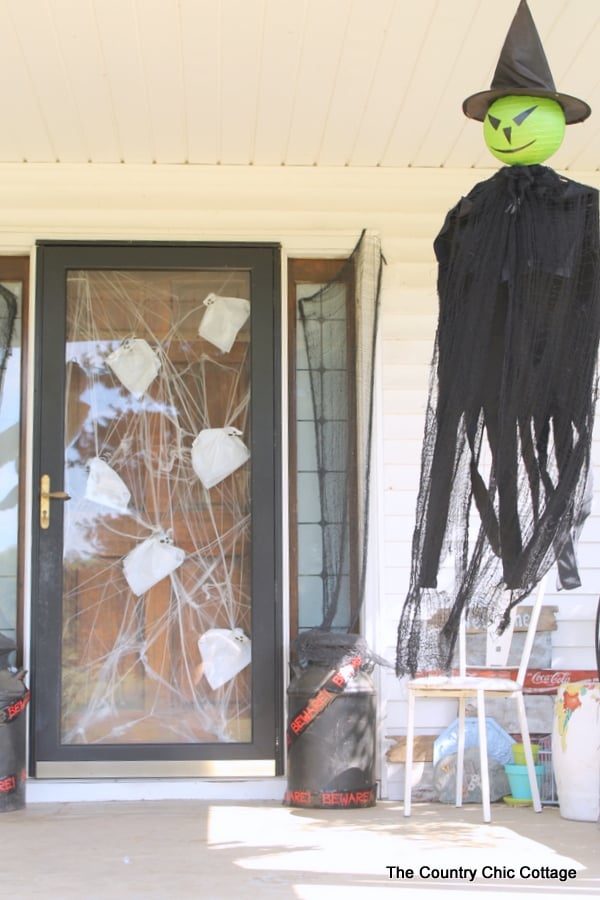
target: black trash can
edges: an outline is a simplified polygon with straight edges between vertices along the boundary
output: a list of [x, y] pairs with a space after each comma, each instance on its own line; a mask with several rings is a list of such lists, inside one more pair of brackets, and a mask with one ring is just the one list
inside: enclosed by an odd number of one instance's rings
[[0, 670], [0, 812], [22, 809], [25, 805], [26, 755], [26, 717], [25, 712], [31, 695], [24, 683], [24, 672], [13, 673], [9, 669]]
[[288, 689], [289, 717], [287, 732], [288, 755], [287, 788], [284, 800], [285, 805], [295, 807], [328, 808], [350, 808], [375, 806], [376, 800], [375, 762], [376, 730], [376, 703], [374, 686], [369, 674], [360, 668], [359, 660], [335, 668], [311, 664], [296, 674]]

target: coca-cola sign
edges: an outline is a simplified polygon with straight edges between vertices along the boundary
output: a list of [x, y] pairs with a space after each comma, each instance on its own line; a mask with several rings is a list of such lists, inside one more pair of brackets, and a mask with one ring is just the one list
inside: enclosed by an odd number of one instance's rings
[[[554, 694], [562, 684], [582, 681], [598, 681], [598, 672], [594, 670], [577, 670], [531, 669], [527, 671], [523, 688], [526, 694]], [[517, 668], [492, 669], [486, 668], [468, 667], [468, 674], [476, 676], [510, 678], [516, 681], [517, 673]]]
[[598, 672], [594, 670], [564, 670], [538, 669], [528, 671], [525, 679], [524, 690], [527, 693], [555, 693], [559, 687], [563, 684], [581, 681], [598, 681]]

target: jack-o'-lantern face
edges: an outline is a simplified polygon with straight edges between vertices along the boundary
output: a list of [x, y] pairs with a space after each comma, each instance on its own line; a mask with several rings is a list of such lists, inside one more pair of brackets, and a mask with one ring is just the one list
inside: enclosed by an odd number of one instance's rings
[[561, 145], [565, 130], [565, 118], [563, 110], [559, 103], [551, 98], [513, 95], [498, 98], [490, 105], [484, 120], [484, 138], [489, 149], [495, 157], [508, 165], [531, 165], [540, 163], [549, 158]]

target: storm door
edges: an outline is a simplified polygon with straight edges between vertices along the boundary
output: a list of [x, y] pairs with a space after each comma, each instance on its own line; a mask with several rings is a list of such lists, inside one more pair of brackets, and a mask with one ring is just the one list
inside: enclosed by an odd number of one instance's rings
[[279, 249], [273, 245], [47, 243], [38, 245], [36, 395], [33, 558], [32, 773], [40, 777], [271, 775], [279, 772], [280, 679], [279, 364]]

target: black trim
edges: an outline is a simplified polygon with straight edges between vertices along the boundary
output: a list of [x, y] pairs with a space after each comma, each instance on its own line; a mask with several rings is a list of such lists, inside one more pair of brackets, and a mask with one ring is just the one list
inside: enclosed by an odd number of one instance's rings
[[[36, 362], [34, 401], [32, 579], [32, 714], [30, 772], [35, 775], [36, 760], [53, 761], [256, 759], [274, 759], [277, 775], [283, 772], [283, 750], [280, 738], [283, 728], [282, 576], [281, 399], [281, 322], [280, 245], [276, 243], [69, 241], [38, 241], [37, 246]], [[64, 401], [65, 291], [66, 271], [72, 269], [168, 270], [225, 269], [247, 270], [250, 276], [252, 304], [251, 382], [253, 535], [253, 641], [256, 664], [265, 652], [268, 662], [253, 665], [253, 741], [249, 743], [93, 745], [59, 745], [60, 696], [60, 613], [62, 590], [62, 514], [60, 504], [53, 505], [54, 527], [42, 532], [39, 527], [39, 479], [44, 472], [50, 473], [53, 491], [63, 489], [64, 447], [63, 443]], [[50, 595], [47, 586], [58, 590], [58, 608]]]

